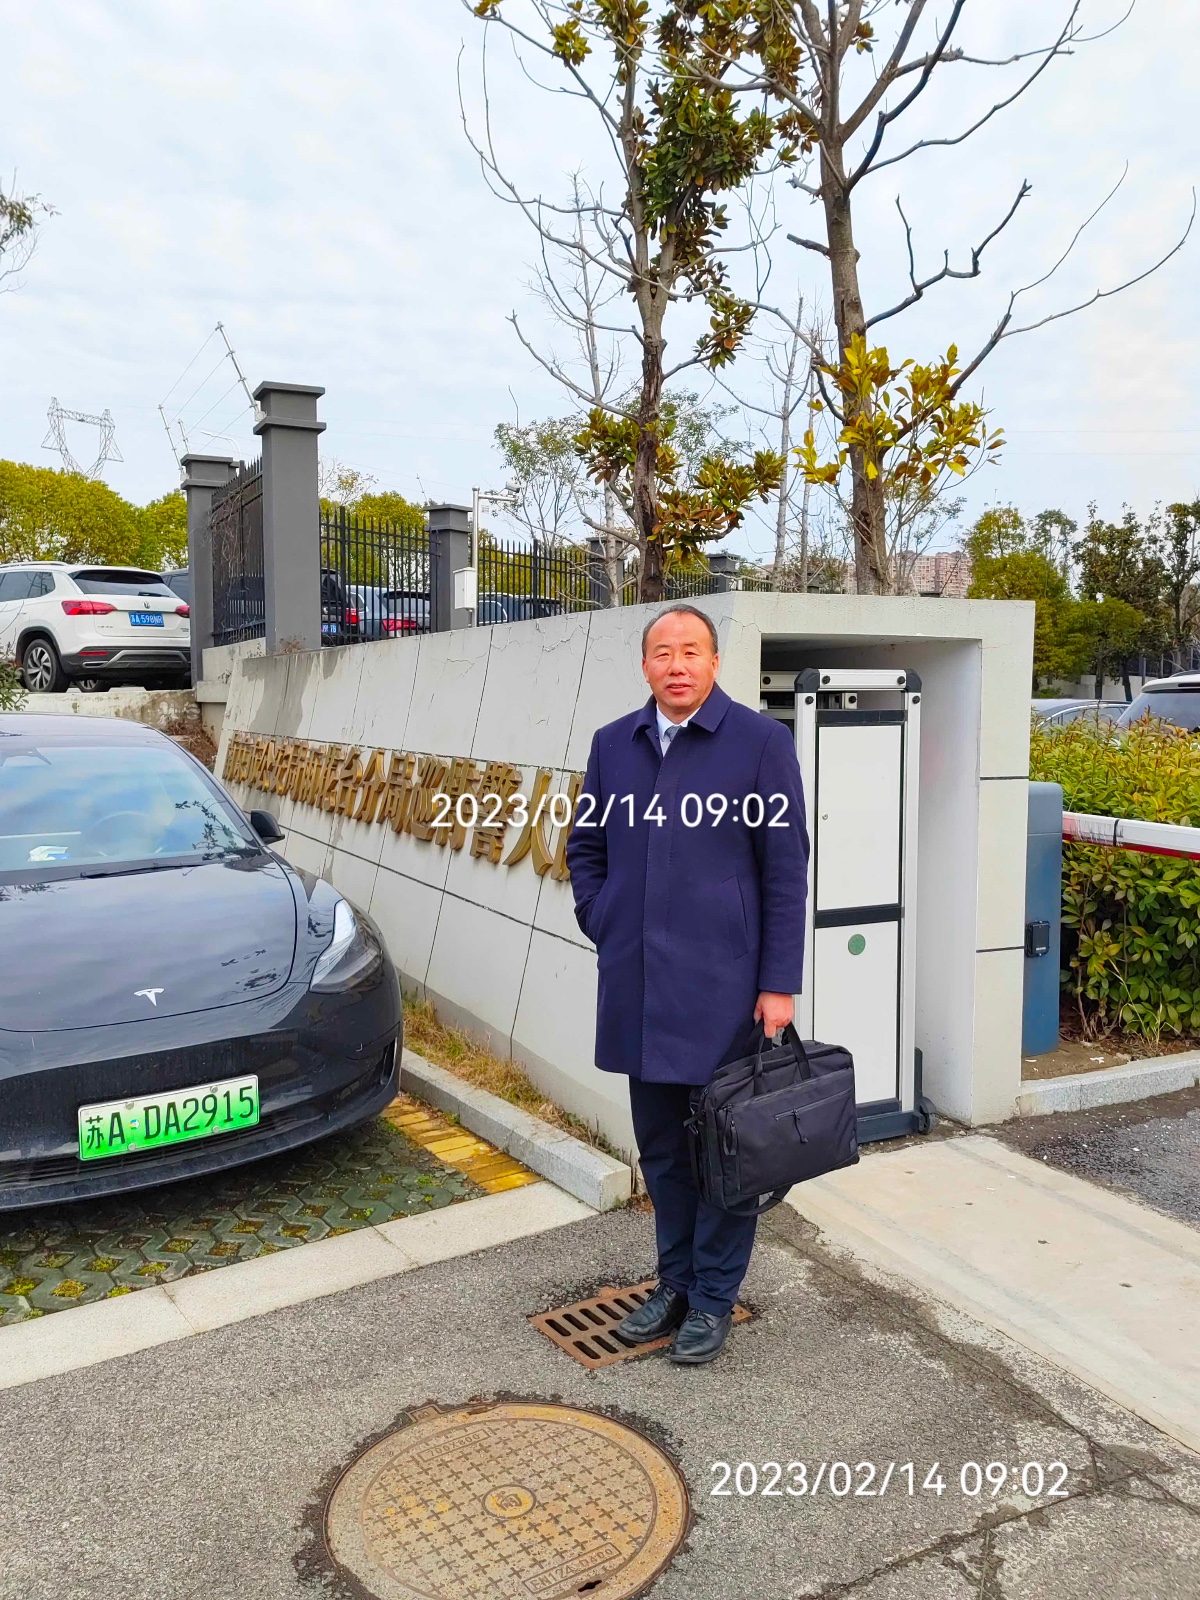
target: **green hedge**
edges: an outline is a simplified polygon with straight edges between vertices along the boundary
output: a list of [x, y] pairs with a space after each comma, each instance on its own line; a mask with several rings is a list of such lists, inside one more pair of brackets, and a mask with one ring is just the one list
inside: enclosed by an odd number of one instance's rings
[[[1063, 981], [1090, 1036], [1121, 1032], [1149, 1039], [1200, 1032], [1200, 863], [1099, 847], [1070, 844], [1064, 846], [1063, 917]], [[1035, 723], [1031, 739], [1031, 779], [1062, 783], [1066, 810], [1200, 827], [1200, 738], [1160, 722], [1144, 721], [1125, 733], [1078, 723], [1050, 733]]]

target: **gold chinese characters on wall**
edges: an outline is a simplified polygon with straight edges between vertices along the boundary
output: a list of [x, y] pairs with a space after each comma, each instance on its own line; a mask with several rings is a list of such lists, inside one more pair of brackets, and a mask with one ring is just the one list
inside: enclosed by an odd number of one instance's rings
[[554, 770], [538, 767], [529, 796], [523, 792], [521, 770], [512, 763], [355, 747], [239, 732], [229, 740], [223, 767], [224, 779], [371, 825], [390, 826], [395, 832], [459, 851], [469, 842], [470, 855], [510, 867], [529, 857], [536, 872], [562, 881], [569, 878], [564, 852], [584, 774], [569, 773], [565, 790], [553, 790]]

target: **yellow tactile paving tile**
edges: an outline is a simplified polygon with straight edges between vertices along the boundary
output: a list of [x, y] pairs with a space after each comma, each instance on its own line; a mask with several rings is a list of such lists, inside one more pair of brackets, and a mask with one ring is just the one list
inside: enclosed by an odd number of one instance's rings
[[539, 1175], [483, 1140], [456, 1125], [439, 1112], [405, 1094], [400, 1094], [381, 1114], [409, 1139], [449, 1166], [463, 1173], [487, 1193], [494, 1193], [541, 1181]]

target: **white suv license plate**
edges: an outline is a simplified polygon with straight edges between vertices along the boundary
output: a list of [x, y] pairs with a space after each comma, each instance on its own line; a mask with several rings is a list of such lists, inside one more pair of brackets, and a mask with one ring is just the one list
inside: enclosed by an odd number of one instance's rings
[[162, 612], [138, 611], [131, 611], [128, 616], [132, 626], [158, 627], [165, 626]]

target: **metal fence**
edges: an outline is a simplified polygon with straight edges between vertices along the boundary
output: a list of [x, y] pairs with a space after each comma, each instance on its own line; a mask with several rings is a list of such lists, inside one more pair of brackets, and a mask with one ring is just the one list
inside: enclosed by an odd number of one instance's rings
[[1136, 657], [1130, 664], [1132, 672], [1144, 679], [1168, 677], [1182, 671], [1193, 672], [1200, 671], [1200, 644], [1193, 642], [1181, 647], [1178, 660], [1170, 653]]
[[344, 508], [322, 509], [320, 523], [322, 627], [323, 643], [339, 644], [426, 632], [430, 630], [431, 606], [430, 538], [424, 525], [405, 526], [354, 516]]
[[261, 461], [256, 461], [241, 467], [213, 497], [210, 513], [213, 583], [213, 640], [218, 646], [265, 636], [265, 596], [263, 542], [263, 494]]
[[486, 535], [479, 541], [477, 619], [480, 625], [525, 620], [593, 608], [597, 604], [596, 567], [588, 548], [576, 545], [549, 546], [535, 539], [530, 546], [503, 542]]
[[[727, 592], [743, 591], [766, 592], [771, 590], [771, 579], [757, 574], [714, 572], [705, 565], [684, 570], [668, 571], [664, 581], [664, 601], [687, 600]], [[638, 580], [636, 574], [626, 577], [622, 590], [622, 605], [630, 605], [638, 602]]]

